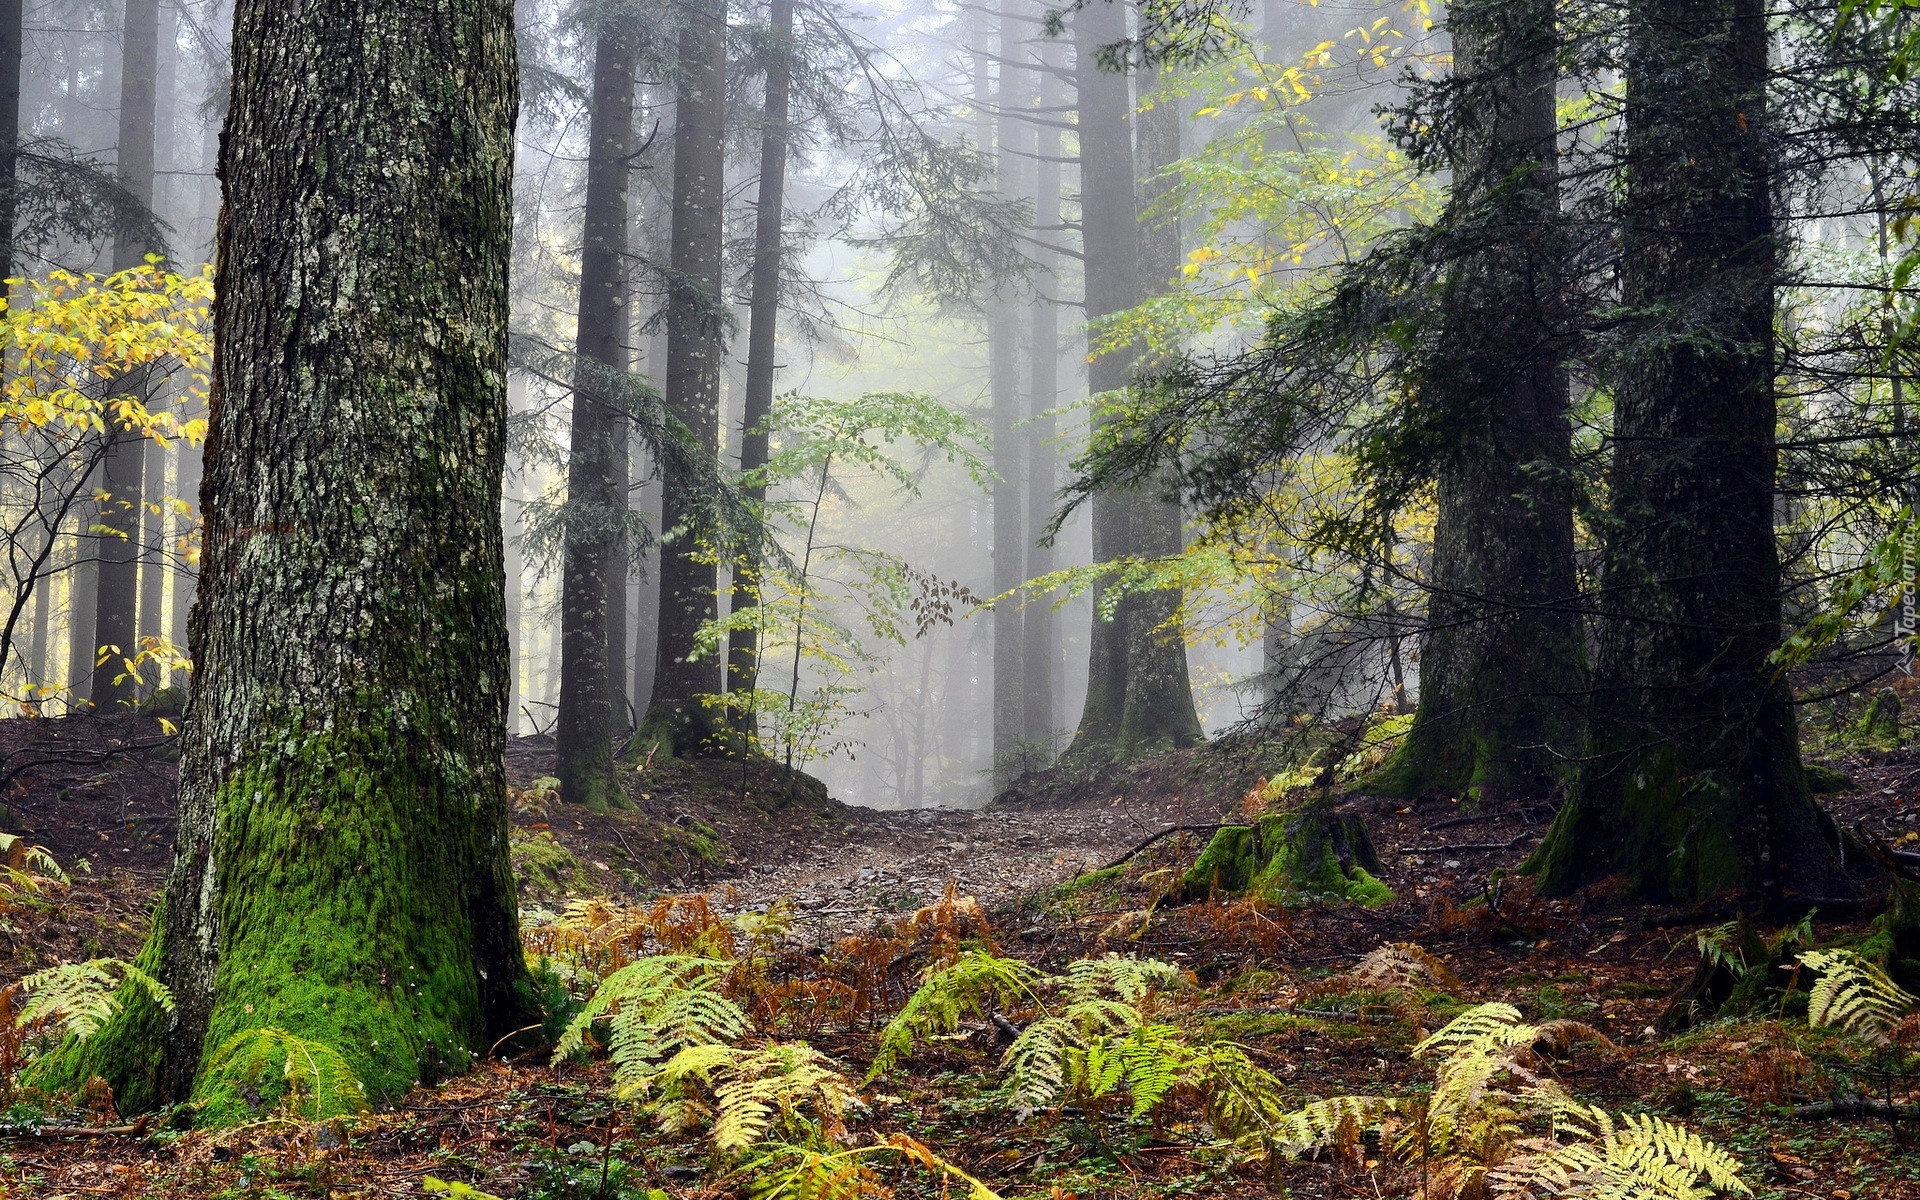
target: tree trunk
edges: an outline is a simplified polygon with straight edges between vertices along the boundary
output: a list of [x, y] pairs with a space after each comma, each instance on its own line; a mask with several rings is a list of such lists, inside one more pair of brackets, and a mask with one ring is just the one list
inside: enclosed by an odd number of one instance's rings
[[[1072, 14], [1079, 134], [1085, 314], [1089, 324], [1133, 306], [1138, 300], [1138, 241], [1131, 128], [1132, 103], [1128, 76], [1099, 68], [1099, 48], [1125, 37], [1125, 9], [1119, 3], [1098, 3]], [[1088, 686], [1082, 716], [1068, 755], [1088, 762], [1111, 758], [1118, 744], [1125, 698], [1129, 641], [1124, 611], [1102, 618], [1103, 587], [1094, 593], [1095, 614], [1090, 633]], [[1090, 502], [1093, 562], [1104, 564], [1131, 552], [1130, 521], [1133, 499], [1129, 493], [1097, 492]], [[1136, 355], [1126, 347], [1089, 360], [1088, 389], [1095, 395], [1125, 388], [1131, 381]]]
[[1606, 875], [1623, 876], [1641, 896], [1686, 902], [1734, 891], [1763, 908], [1794, 904], [1793, 895], [1846, 895], [1835, 830], [1811, 800], [1801, 767], [1789, 694], [1766, 660], [1781, 636], [1779, 573], [1773, 522], [1776, 459], [1773, 327], [1778, 248], [1771, 207], [1765, 99], [1768, 65], [1766, 10], [1760, 0], [1642, 0], [1628, 17], [1627, 184], [1621, 292], [1628, 311], [1643, 312], [1615, 372], [1614, 469], [1590, 747], [1573, 790], [1534, 862], [1546, 891], [1559, 894]]
[[13, 238], [18, 215], [17, 171], [21, 107], [21, 80], [24, 45], [24, 0], [0, 0], [0, 279], [12, 279], [19, 268]]
[[[1055, 504], [1057, 418], [1050, 414], [1058, 403], [1060, 342], [1057, 282], [1052, 275], [1058, 256], [1036, 247], [1036, 296], [1031, 310], [1030, 391], [1026, 449], [1027, 520], [1025, 573], [1032, 579], [1055, 570], [1054, 547], [1041, 542]], [[1058, 614], [1045, 602], [1029, 605], [1023, 620], [1024, 735], [1029, 743], [1043, 747], [1047, 758], [1036, 765], [1050, 765], [1057, 720], [1054, 675], [1061, 652]], [[1034, 222], [1042, 243], [1060, 237], [1062, 135], [1055, 124], [1037, 125]], [[1039, 46], [1040, 104], [1050, 119], [1062, 101], [1056, 43], [1048, 39]]]
[[[766, 467], [769, 451], [768, 423], [774, 396], [782, 255], [785, 174], [788, 151], [793, 19], [793, 0], [770, 0], [769, 15], [771, 37], [768, 45], [749, 311], [749, 340], [744, 387], [740, 463], [744, 475]], [[728, 651], [728, 692], [745, 695], [755, 691], [759, 667], [759, 640], [753, 628], [737, 627], [730, 633]], [[758, 606], [759, 563], [745, 560], [735, 565], [732, 590], [732, 612], [740, 613]], [[750, 706], [731, 713], [738, 733], [749, 747], [758, 735], [755, 710]], [[751, 502], [765, 504], [765, 484], [749, 484], [745, 490]]]
[[[90, 697], [95, 706], [115, 706], [134, 700], [138, 684], [123, 663], [138, 652], [137, 608], [142, 542], [143, 487], [148, 441], [141, 435], [120, 430], [110, 421], [106, 435], [111, 441], [104, 460], [98, 516], [98, 570], [91, 649], [115, 648], [94, 666]], [[127, 0], [123, 27], [118, 132], [118, 180], [131, 195], [151, 210], [153, 200], [159, 0]], [[111, 261], [115, 272], [138, 266], [155, 247], [136, 237], [118, 236]], [[149, 400], [150, 383], [144, 371], [115, 382], [115, 393]]]
[[[1177, 622], [1183, 598], [1178, 590], [1166, 589], [1131, 596], [1124, 604], [1128, 659], [1117, 756], [1124, 759], [1193, 746], [1205, 738], [1194, 703], [1183, 631]], [[1179, 214], [1168, 202], [1174, 183], [1163, 174], [1181, 157], [1180, 112], [1176, 102], [1164, 98], [1139, 113], [1138, 174], [1141, 209], [1155, 209], [1139, 224], [1142, 298], [1174, 289], [1183, 260]], [[1171, 486], [1151, 488], [1132, 497], [1130, 553], [1147, 559], [1176, 557], [1184, 548], [1182, 516], [1179, 501], [1167, 494]], [[1157, 85], [1157, 72], [1142, 72], [1140, 92], [1150, 95]]]
[[204, 1124], [257, 1118], [249, 1087], [273, 1097], [279, 1075], [253, 1080], [207, 1065], [224, 1042], [269, 1027], [336, 1049], [378, 1102], [445, 1067], [458, 1067], [525, 1022], [530, 1006], [509, 866], [503, 752], [505, 643], [500, 524], [516, 58], [508, 0], [362, 0], [343, 10], [241, 0], [234, 17], [232, 101], [220, 161], [227, 202], [219, 240], [213, 414], [206, 462], [207, 560], [193, 622], [196, 680], [185, 725], [176, 854], [144, 960], [174, 991], [171, 1016], [141, 1003], [76, 1051], [112, 1083], [123, 1112], [194, 1095]]
[[[628, 221], [627, 204], [635, 91], [636, 47], [633, 32], [611, 15], [595, 39], [593, 87], [590, 104], [588, 179], [584, 210], [576, 353], [581, 363], [575, 380], [567, 474], [567, 518], [561, 589], [561, 666], [556, 738], [556, 773], [562, 798], [599, 812], [626, 803], [613, 768], [616, 716], [612, 628], [619, 623], [624, 647], [624, 612], [609, 605], [620, 551], [619, 515], [624, 507], [625, 424], [599, 392], [596, 374], [628, 370], [625, 267]], [[624, 592], [624, 571], [616, 584]]]
[[[1003, 596], [1016, 588], [1024, 577], [1026, 545], [1022, 481], [1026, 446], [1015, 429], [1020, 413], [1019, 365], [1020, 307], [1011, 296], [990, 297], [988, 336], [992, 455], [996, 478], [992, 487], [992, 591]], [[992, 788], [996, 793], [1034, 765], [1026, 762], [1026, 682], [1023, 664], [1023, 609], [1011, 598], [992, 610]], [[997, 42], [1000, 64], [994, 134], [997, 150], [997, 188], [1002, 194], [1015, 195], [1020, 176], [1018, 149], [1024, 131], [1015, 111], [1022, 101], [1016, 82], [1025, 74], [1014, 65], [1019, 48], [1014, 0], [1002, 0]]]
[[[678, 47], [680, 69], [675, 116], [673, 210], [667, 326], [666, 407], [691, 431], [703, 451], [717, 454], [721, 363], [727, 314], [723, 297], [724, 106], [726, 79], [726, 10], [718, 0], [698, 0], [684, 9]], [[710, 753], [719, 748], [709, 735], [714, 722], [704, 699], [721, 690], [721, 673], [713, 657], [695, 658], [698, 628], [717, 617], [718, 571], [685, 531], [661, 553], [656, 673], [647, 724], [651, 736], [678, 754]], [[663, 483], [661, 529], [673, 531], [686, 524], [695, 507], [688, 481], [667, 470]]]
[[1447, 278], [1441, 360], [1426, 366], [1419, 390], [1425, 403], [1445, 407], [1445, 424], [1456, 441], [1441, 465], [1419, 703], [1410, 735], [1369, 787], [1393, 796], [1443, 792], [1473, 801], [1545, 798], [1562, 781], [1562, 765], [1576, 759], [1581, 726], [1574, 706], [1584, 674], [1574, 563], [1568, 382], [1560, 363], [1566, 350], [1556, 186], [1555, 9], [1543, 0], [1478, 0], [1451, 13], [1456, 73], [1482, 97], [1458, 130], [1450, 224], [1475, 239]]

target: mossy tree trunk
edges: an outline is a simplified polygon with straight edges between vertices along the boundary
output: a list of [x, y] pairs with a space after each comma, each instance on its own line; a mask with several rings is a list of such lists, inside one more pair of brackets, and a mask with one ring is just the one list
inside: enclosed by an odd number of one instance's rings
[[1567, 350], [1557, 229], [1554, 8], [1541, 0], [1476, 0], [1450, 10], [1457, 82], [1468, 90], [1452, 152], [1455, 186], [1449, 219], [1463, 243], [1446, 281], [1439, 354], [1422, 368], [1419, 395], [1433, 411], [1425, 420], [1451, 442], [1437, 471], [1437, 511], [1418, 707], [1409, 737], [1369, 786], [1385, 794], [1417, 795], [1435, 791], [1476, 799], [1542, 798], [1560, 782], [1564, 765], [1578, 757], [1581, 728], [1575, 705], [1584, 677], [1575, 574], [1566, 375], [1560, 364]]
[[204, 1066], [224, 1040], [271, 1026], [338, 1050], [376, 1099], [394, 1096], [425, 1073], [462, 1064], [522, 1022], [529, 1006], [509, 865], [503, 753], [506, 649], [501, 523], [511, 166], [517, 99], [511, 4], [506, 0], [343, 0], [320, 6], [241, 0], [234, 16], [232, 101], [219, 165], [228, 203], [220, 226], [212, 428], [206, 449], [204, 566], [191, 632], [197, 674], [185, 725], [175, 858], [145, 960], [176, 992], [171, 1017], [140, 1007], [82, 1047], [130, 1110], [193, 1094], [216, 1124], [254, 1115], [236, 1082]]
[[[669, 287], [666, 318], [665, 407], [690, 430], [706, 453], [718, 453], [720, 375], [728, 315], [723, 294], [723, 220], [725, 179], [726, 5], [715, 0], [698, 0], [679, 11]], [[722, 690], [721, 662], [714, 654], [696, 658], [698, 629], [718, 616], [718, 569], [684, 531], [661, 550], [655, 679], [643, 734], [679, 754], [706, 753], [725, 746], [727, 739], [714, 739], [713, 717], [704, 700]], [[674, 532], [686, 525], [696, 504], [689, 482], [667, 469], [663, 479], [661, 529]]]
[[556, 726], [556, 771], [562, 799], [599, 811], [625, 804], [614, 770], [614, 740], [624, 654], [614, 661], [615, 641], [623, 649], [625, 576], [621, 518], [625, 509], [626, 424], [595, 387], [594, 370], [625, 372], [630, 366], [625, 278], [637, 46], [622, 14], [606, 14], [595, 39], [575, 351], [582, 364], [575, 381], [569, 438], [567, 516], [560, 603], [561, 671]]
[[1781, 635], [1780, 577], [1773, 520], [1775, 478], [1774, 307], [1778, 249], [1769, 191], [1766, 12], [1759, 0], [1641, 0], [1628, 12], [1627, 183], [1622, 275], [1624, 304], [1645, 315], [1629, 330], [1613, 374], [1615, 401], [1612, 491], [1589, 751], [1565, 806], [1533, 862], [1545, 890], [1558, 895], [1605, 876], [1622, 875], [1642, 896], [1687, 902], [1731, 892], [1764, 909], [1807, 896], [1847, 895], [1836, 832], [1812, 800], [1801, 768], [1790, 696], [1767, 662]]

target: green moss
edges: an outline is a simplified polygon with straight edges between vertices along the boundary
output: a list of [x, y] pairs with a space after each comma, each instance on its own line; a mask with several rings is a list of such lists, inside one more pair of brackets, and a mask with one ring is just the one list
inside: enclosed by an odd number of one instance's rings
[[1807, 763], [1804, 768], [1809, 789], [1816, 794], [1826, 794], [1850, 791], [1856, 786], [1852, 778], [1839, 770], [1817, 763]]
[[583, 862], [548, 832], [544, 830], [526, 831], [514, 830], [510, 839], [510, 849], [516, 886], [522, 900], [555, 901], [567, 896], [591, 893], [597, 889]]
[[1250, 896], [1290, 907], [1329, 902], [1347, 902], [1373, 907], [1392, 901], [1394, 895], [1373, 873], [1381, 868], [1363, 822], [1355, 815], [1333, 813], [1317, 802], [1293, 813], [1264, 816], [1253, 826], [1229, 826], [1219, 831], [1183, 877], [1181, 891], [1187, 897], [1219, 893]]
[[1865, 748], [1888, 750], [1898, 748], [1902, 741], [1901, 716], [1901, 703], [1897, 694], [1889, 687], [1876, 694], [1866, 709], [1848, 730], [1846, 739], [1853, 745]]

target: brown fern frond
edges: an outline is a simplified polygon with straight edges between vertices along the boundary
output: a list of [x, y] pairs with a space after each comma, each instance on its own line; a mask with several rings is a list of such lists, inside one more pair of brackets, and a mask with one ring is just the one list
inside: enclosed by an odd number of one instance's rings
[[1355, 966], [1338, 978], [1350, 987], [1383, 990], [1428, 987], [1440, 990], [1455, 990], [1465, 986], [1459, 977], [1444, 961], [1413, 942], [1385, 944], [1368, 953]]

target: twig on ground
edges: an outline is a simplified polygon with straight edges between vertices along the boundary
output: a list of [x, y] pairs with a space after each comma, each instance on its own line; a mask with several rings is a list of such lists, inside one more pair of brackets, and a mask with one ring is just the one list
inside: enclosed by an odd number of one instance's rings
[[1402, 854], [1449, 853], [1488, 852], [1503, 851], [1516, 848], [1533, 835], [1529, 833], [1522, 833], [1506, 843], [1464, 844], [1403, 847], [1397, 851]]
[[1123, 865], [1142, 851], [1160, 840], [1176, 833], [1187, 832], [1213, 834], [1226, 827], [1223, 823], [1201, 825], [1176, 825], [1159, 830], [1136, 844], [1122, 855], [1098, 869], [1107, 870]]

